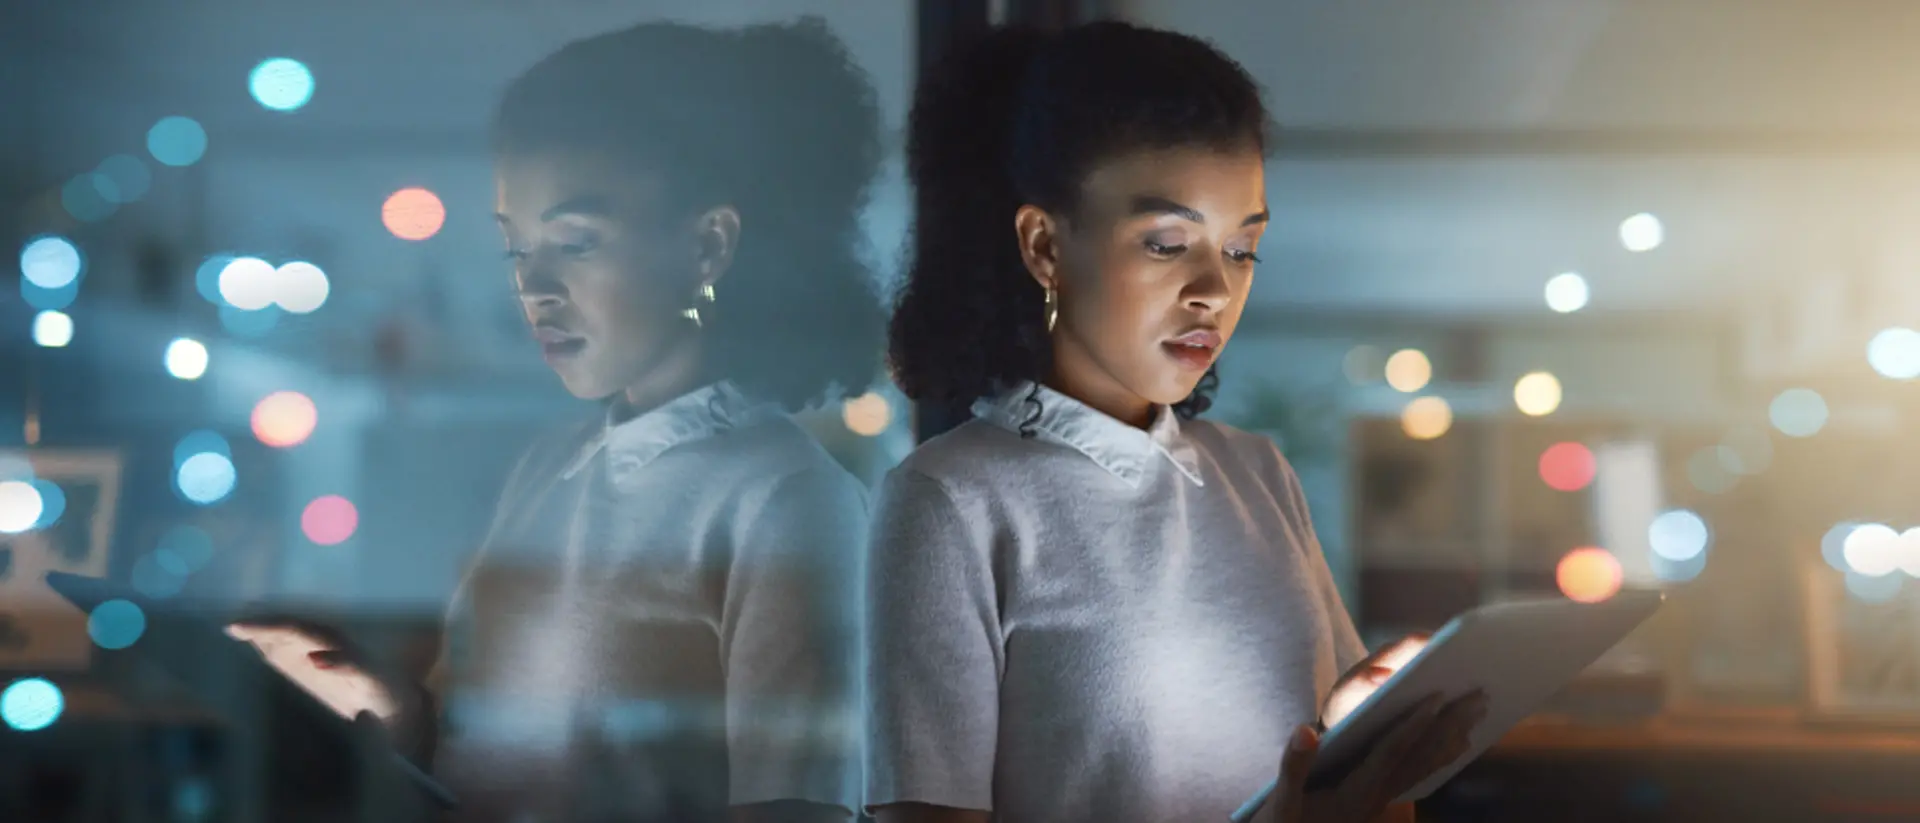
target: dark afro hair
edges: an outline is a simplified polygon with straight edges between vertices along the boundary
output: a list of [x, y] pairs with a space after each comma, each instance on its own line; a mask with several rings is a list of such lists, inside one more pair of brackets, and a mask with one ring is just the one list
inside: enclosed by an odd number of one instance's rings
[[741, 213], [742, 231], [732, 265], [720, 286], [719, 309], [704, 331], [713, 370], [757, 395], [799, 410], [838, 391], [862, 392], [876, 374], [885, 322], [870, 269], [859, 257], [864, 237], [860, 220], [881, 156], [878, 110], [870, 80], [823, 22], [808, 17], [796, 22], [720, 30], [658, 21], [572, 42], [523, 73], [504, 92], [494, 120], [494, 151], [504, 155], [577, 150], [610, 152], [635, 168], [662, 178], [670, 208], [689, 218], [719, 205], [732, 205]]
[[[1051, 33], [999, 28], [945, 58], [918, 84], [910, 117], [907, 156], [916, 205], [906, 277], [890, 326], [890, 366], [901, 389], [914, 400], [954, 408], [1047, 376], [1053, 349], [1043, 315], [1043, 289], [1027, 274], [1018, 249], [1012, 216], [1025, 203], [1071, 214], [1086, 174], [1107, 159], [1137, 151], [1194, 146], [1265, 151], [1266, 113], [1258, 86], [1244, 69], [1202, 39], [1114, 22], [1100, 22]], [[1174, 408], [1185, 419], [1206, 410], [1219, 379], [1211, 369], [1191, 396]]]

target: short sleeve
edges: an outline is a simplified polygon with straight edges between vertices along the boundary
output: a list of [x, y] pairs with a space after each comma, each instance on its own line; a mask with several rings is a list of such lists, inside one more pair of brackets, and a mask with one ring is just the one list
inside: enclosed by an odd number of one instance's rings
[[868, 648], [868, 806], [910, 802], [991, 812], [998, 726], [999, 684], [1004, 657], [988, 524], [968, 521], [940, 481], [903, 467], [889, 474], [877, 499], [867, 587], [870, 621]]
[[1368, 652], [1360, 637], [1333, 577], [1322, 546], [1313, 525], [1308, 503], [1297, 473], [1276, 448], [1275, 452], [1285, 505], [1303, 539], [1303, 548], [1313, 586], [1319, 592], [1322, 607], [1331, 630], [1337, 675], [1345, 672], [1365, 658]]
[[860, 585], [867, 534], [867, 500], [860, 483], [834, 463], [784, 477], [749, 518], [730, 561], [722, 615], [720, 654], [725, 668], [729, 803], [736, 805], [792, 800], [839, 806], [853, 813], [860, 800]]

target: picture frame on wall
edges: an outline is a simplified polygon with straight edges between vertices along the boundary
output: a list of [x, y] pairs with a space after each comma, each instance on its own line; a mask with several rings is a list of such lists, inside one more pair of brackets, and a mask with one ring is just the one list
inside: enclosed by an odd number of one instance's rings
[[42, 515], [42, 525], [17, 534], [0, 534], [0, 670], [71, 671], [85, 668], [91, 663], [93, 646], [87, 631], [87, 615], [51, 590], [45, 583], [46, 572], [58, 571], [100, 578], [107, 574], [123, 467], [122, 456], [111, 450], [32, 450], [0, 450], [0, 463], [31, 465], [33, 479], [58, 487], [58, 495], [45, 495], [53, 511]]

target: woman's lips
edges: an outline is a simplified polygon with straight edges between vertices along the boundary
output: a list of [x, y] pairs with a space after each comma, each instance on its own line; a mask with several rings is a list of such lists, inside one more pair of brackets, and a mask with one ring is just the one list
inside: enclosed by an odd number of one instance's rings
[[1212, 365], [1215, 356], [1222, 344], [1222, 338], [1218, 332], [1208, 329], [1196, 329], [1171, 339], [1162, 344], [1163, 350], [1174, 360], [1183, 367], [1192, 370], [1204, 370]]

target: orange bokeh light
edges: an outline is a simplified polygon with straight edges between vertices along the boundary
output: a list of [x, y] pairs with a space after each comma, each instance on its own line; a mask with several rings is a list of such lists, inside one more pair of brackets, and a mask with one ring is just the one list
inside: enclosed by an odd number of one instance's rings
[[254, 409], [251, 418], [251, 426], [254, 434], [263, 444], [277, 448], [290, 448], [306, 441], [312, 434], [317, 424], [317, 410], [312, 400], [298, 392], [284, 391], [272, 394], [261, 400]]
[[407, 240], [418, 241], [432, 237], [443, 227], [446, 216], [446, 210], [441, 200], [432, 192], [424, 188], [410, 187], [395, 192], [387, 198], [382, 209], [382, 220], [386, 228], [397, 237]]
[[1547, 448], [1540, 457], [1538, 469], [1543, 482], [1553, 489], [1570, 492], [1586, 488], [1593, 480], [1597, 470], [1596, 460], [1591, 450], [1578, 442], [1561, 442]]
[[1556, 579], [1561, 592], [1570, 599], [1582, 603], [1595, 603], [1607, 600], [1620, 590], [1623, 580], [1623, 571], [1617, 559], [1608, 550], [1592, 547], [1572, 550], [1559, 561], [1556, 571]]

